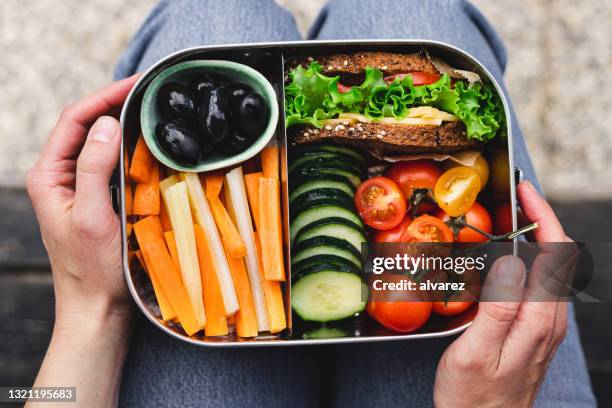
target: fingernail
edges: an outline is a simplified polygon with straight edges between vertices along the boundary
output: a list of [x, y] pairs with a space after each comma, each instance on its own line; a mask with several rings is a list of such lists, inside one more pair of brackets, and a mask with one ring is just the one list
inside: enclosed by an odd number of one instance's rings
[[90, 130], [90, 138], [95, 141], [106, 143], [110, 143], [114, 140], [118, 133], [118, 126], [117, 122], [113, 117], [103, 116], [96, 120], [96, 121]]
[[502, 259], [497, 267], [495, 272], [497, 280], [502, 286], [510, 286], [523, 285], [525, 278], [525, 268], [523, 263], [517, 258], [513, 256], [507, 256]]

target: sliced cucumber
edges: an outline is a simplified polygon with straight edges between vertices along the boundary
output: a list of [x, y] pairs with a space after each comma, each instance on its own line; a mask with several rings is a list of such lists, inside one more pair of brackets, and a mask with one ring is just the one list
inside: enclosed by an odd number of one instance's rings
[[363, 295], [367, 289], [360, 276], [353, 273], [341, 272], [334, 270], [322, 270], [304, 276], [292, 285], [291, 300], [293, 310], [304, 320], [322, 322], [326, 322], [344, 319], [364, 310], [367, 297]]
[[361, 244], [367, 241], [363, 233], [363, 229], [362, 225], [356, 224], [351, 220], [344, 218], [331, 217], [318, 220], [306, 225], [296, 234], [295, 243], [299, 245], [302, 242], [317, 237], [331, 237], [340, 238], [347, 241], [353, 246], [355, 250], [361, 253]]
[[354, 203], [353, 196], [348, 194], [341, 190], [332, 188], [318, 188], [320, 189], [311, 190], [299, 195], [292, 203], [292, 207], [299, 208], [317, 201], [334, 202], [343, 202], [350, 207], [354, 207]]
[[323, 160], [314, 160], [303, 162], [300, 166], [296, 166], [290, 174], [297, 173], [315, 173], [321, 170], [340, 170], [348, 172], [361, 179], [365, 176], [365, 170], [349, 162], [338, 159], [327, 159]]
[[291, 238], [291, 242], [293, 242], [298, 233], [305, 227], [317, 221], [329, 218], [342, 218], [354, 224], [359, 228], [363, 229], [363, 224], [359, 216], [352, 210], [336, 204], [317, 203], [295, 215], [290, 224]]
[[324, 180], [316, 180], [308, 181], [302, 184], [297, 187], [290, 193], [289, 197], [289, 201], [292, 202], [300, 195], [314, 191], [329, 189], [339, 190], [345, 193], [351, 200], [353, 199], [355, 190], [349, 182], [338, 181], [328, 180], [322, 179]]
[[319, 177], [336, 176], [340, 176], [344, 178], [349, 180], [350, 184], [355, 188], [356, 188], [360, 185], [362, 180], [360, 175], [354, 174], [353, 172], [341, 169], [327, 168], [319, 168], [317, 169], [305, 170], [301, 170], [294, 172], [296, 174], [291, 174], [290, 177], [298, 177], [298, 178], [315, 176]]
[[352, 263], [361, 270], [362, 262], [361, 255], [349, 241], [340, 238], [325, 236], [316, 236], [316, 237], [304, 240], [295, 244], [293, 251], [292, 264], [296, 264], [315, 256], [322, 255], [332, 255], [340, 257]]
[[291, 192], [299, 188], [303, 185], [311, 182], [320, 181], [326, 181], [330, 182], [343, 183], [347, 185], [354, 192], [355, 188], [352, 183], [347, 177], [340, 175], [334, 174], [307, 173], [303, 174], [298, 174], [294, 177], [289, 180], [289, 185]]
[[350, 158], [358, 162], [361, 166], [365, 166], [366, 162], [365, 158], [362, 154], [355, 150], [351, 148], [345, 146], [333, 145], [319, 145], [315, 146], [309, 146], [297, 149], [294, 154], [296, 156], [304, 154], [320, 152], [330, 152], [340, 154]]
[[298, 262], [291, 267], [291, 272], [292, 280], [296, 281], [301, 277], [308, 274], [313, 273], [313, 271], [328, 270], [336, 270], [342, 272], [350, 272], [361, 276], [361, 268], [356, 267], [353, 263], [346, 260], [345, 258], [334, 255], [326, 254], [322, 255], [317, 255]]

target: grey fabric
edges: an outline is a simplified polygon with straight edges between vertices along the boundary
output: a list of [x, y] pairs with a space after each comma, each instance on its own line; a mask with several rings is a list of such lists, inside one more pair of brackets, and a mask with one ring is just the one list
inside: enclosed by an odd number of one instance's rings
[[[135, 332], [125, 369], [121, 395], [121, 406], [244, 406], [289, 407], [308, 406], [431, 406], [434, 375], [438, 359], [453, 338], [439, 340], [281, 349], [262, 348], [245, 350], [196, 348], [170, 338], [143, 320]], [[310, 39], [367, 39], [414, 38], [440, 40], [462, 48], [480, 60], [502, 85], [507, 56], [501, 40], [492, 27], [474, 6], [463, 0], [400, 1], [396, 0], [332, 0], [321, 13], [310, 31]], [[266, 41], [288, 41], [300, 39], [293, 16], [270, 0], [162, 0], [141, 27], [118, 64], [115, 73], [117, 79], [145, 69], [167, 54], [194, 45]], [[590, 407], [595, 406], [573, 312], [570, 307], [568, 335], [555, 356], [542, 387], [536, 405], [542, 407]], [[515, 164], [523, 170], [526, 178], [538, 183], [513, 109], [512, 118]]]

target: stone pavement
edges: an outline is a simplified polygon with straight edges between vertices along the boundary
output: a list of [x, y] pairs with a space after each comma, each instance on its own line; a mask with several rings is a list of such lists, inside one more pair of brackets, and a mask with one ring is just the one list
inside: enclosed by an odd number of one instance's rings
[[[518, 110], [539, 175], [549, 195], [560, 199], [577, 200], [582, 197], [612, 198], [612, 166], [608, 166], [608, 157], [612, 155], [612, 138], [608, 129], [612, 127], [612, 41], [612, 0], [584, 0], [579, 3], [569, 0], [506, 0], [496, 1], [474, 0], [476, 4], [498, 29], [506, 42], [510, 57], [506, 80]], [[154, 4], [156, 0], [46, 0], [34, 1], [2, 0], [0, 4], [0, 48], [2, 57], [0, 65], [0, 149], [0, 186], [22, 187], [26, 171], [34, 161], [62, 107], [109, 81], [113, 65], [126, 43]], [[305, 31], [324, 2], [320, 0], [277, 0], [295, 12], [300, 29]]]

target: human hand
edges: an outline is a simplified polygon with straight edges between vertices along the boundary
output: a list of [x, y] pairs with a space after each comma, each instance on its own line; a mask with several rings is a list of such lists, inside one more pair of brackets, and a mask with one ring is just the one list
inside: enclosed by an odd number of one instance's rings
[[[530, 299], [534, 293], [542, 290], [544, 267], [539, 268], [549, 255], [543, 250], [535, 261], [525, 289], [526, 270], [522, 261], [513, 256], [505, 256], [496, 261], [489, 272], [483, 288], [483, 298], [488, 290], [495, 290], [499, 293], [504, 293], [503, 301], [481, 302], [473, 324], [444, 352], [437, 369], [434, 388], [434, 402], [437, 407], [503, 407], [507, 406], [518, 407], [531, 406], [535, 400], [539, 387], [545, 376], [547, 368], [567, 330], [567, 303], [563, 301], [520, 301], [525, 296]], [[553, 242], [571, 242], [563, 230], [552, 209], [529, 182], [522, 182], [517, 189], [518, 198], [525, 217], [531, 222], [537, 222], [540, 228], [535, 231], [535, 238], [538, 243]]]
[[47, 250], [52, 269], [56, 301], [56, 325], [68, 320], [91, 318], [95, 319], [117, 314], [128, 316], [132, 309], [128, 291], [122, 273], [120, 224], [111, 204], [109, 190], [109, 180], [118, 161], [121, 138], [120, 123], [112, 116], [118, 114], [130, 90], [138, 78], [134, 76], [113, 84], [64, 109], [40, 157], [29, 173], [27, 179], [27, 189], [39, 222], [43, 241]]

